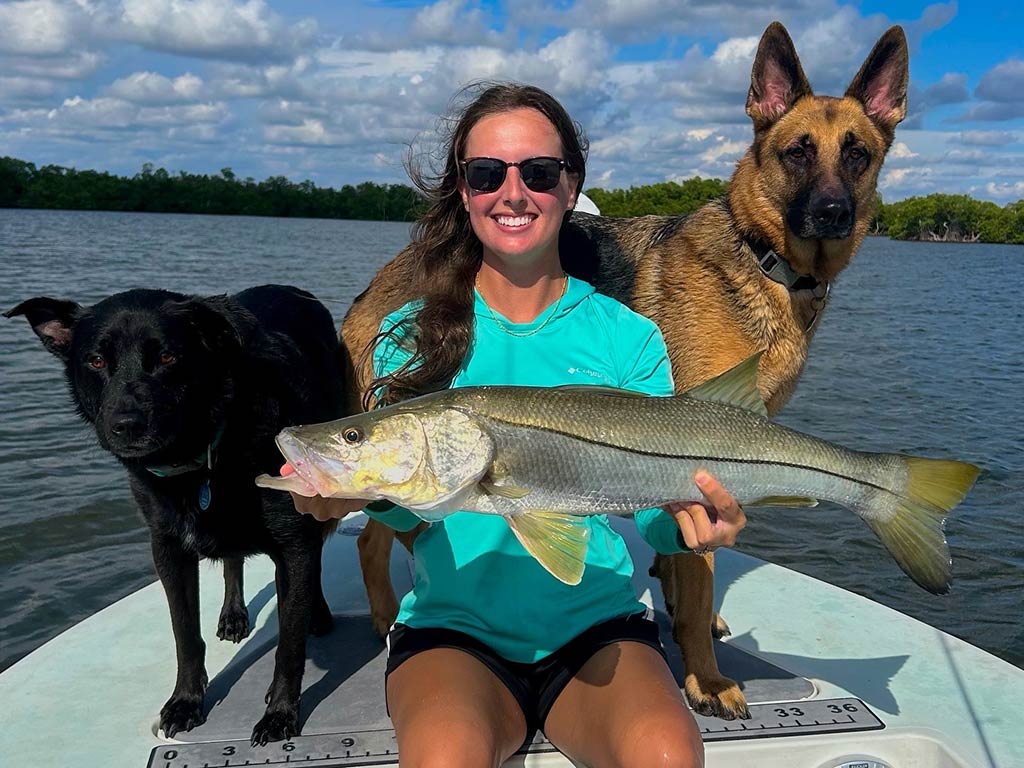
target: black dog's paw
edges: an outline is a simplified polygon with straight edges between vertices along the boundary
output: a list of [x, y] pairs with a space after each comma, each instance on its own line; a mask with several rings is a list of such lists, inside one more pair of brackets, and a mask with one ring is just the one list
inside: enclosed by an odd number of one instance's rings
[[160, 714], [160, 727], [166, 738], [173, 738], [177, 733], [190, 730], [204, 723], [206, 719], [203, 709], [203, 694], [180, 694], [171, 697], [162, 708]]
[[257, 723], [252, 732], [251, 741], [251, 746], [263, 746], [269, 742], [285, 740], [300, 734], [297, 709], [285, 711], [267, 712], [261, 720]]
[[244, 605], [237, 608], [222, 610], [218, 622], [217, 637], [221, 640], [237, 643], [247, 637], [251, 631], [248, 612]]

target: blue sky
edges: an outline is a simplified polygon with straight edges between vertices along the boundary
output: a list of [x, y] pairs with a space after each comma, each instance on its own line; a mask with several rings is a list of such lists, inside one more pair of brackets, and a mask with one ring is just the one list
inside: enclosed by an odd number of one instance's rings
[[1024, 197], [1024, 4], [1017, 2], [951, 2], [796, 0], [519, 0], [513, 3], [494, 0], [290, 0], [0, 0], [0, 153], [35, 162], [134, 174], [147, 162], [174, 171], [214, 173], [228, 166], [240, 177], [280, 175], [329, 187], [364, 181], [405, 183], [404, 160], [409, 147], [429, 153], [437, 120], [461, 85], [481, 78], [528, 81], [554, 92], [586, 130], [592, 144], [587, 183], [609, 189], [702, 175], [727, 178], [753, 132], [743, 109], [756, 43], [767, 23], [778, 19], [789, 29], [813, 86], [818, 93], [842, 94], [876, 39], [893, 23], [904, 26], [911, 48], [910, 108], [883, 169], [879, 185], [886, 201], [935, 192], [965, 193], [1002, 203]]

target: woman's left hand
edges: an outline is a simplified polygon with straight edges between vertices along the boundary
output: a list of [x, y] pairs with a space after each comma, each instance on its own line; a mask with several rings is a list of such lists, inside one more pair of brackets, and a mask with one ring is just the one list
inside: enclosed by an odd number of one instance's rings
[[713, 477], [705, 471], [699, 470], [694, 476], [694, 480], [704, 496], [704, 502], [675, 502], [667, 505], [663, 508], [676, 519], [686, 545], [697, 554], [704, 554], [720, 546], [733, 547], [739, 532], [746, 526], [746, 515], [736, 499]]

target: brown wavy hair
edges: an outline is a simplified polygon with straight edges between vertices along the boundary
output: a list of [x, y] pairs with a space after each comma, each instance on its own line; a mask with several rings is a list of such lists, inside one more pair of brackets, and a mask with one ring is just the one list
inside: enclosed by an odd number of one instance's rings
[[516, 83], [475, 83], [461, 90], [452, 101], [453, 105], [477, 90], [480, 94], [460, 112], [450, 107], [451, 117], [442, 119], [443, 141], [439, 159], [444, 167], [432, 174], [419, 169], [410, 150], [406, 168], [412, 181], [424, 195], [428, 208], [414, 226], [409, 248], [417, 294], [423, 296], [423, 307], [406, 323], [379, 335], [371, 347], [390, 335], [413, 348], [411, 358], [395, 372], [372, 380], [364, 397], [364, 408], [378, 395], [377, 405], [386, 405], [448, 387], [467, 355], [473, 332], [474, 281], [482, 261], [482, 246], [472, 228], [458, 188], [460, 165], [471, 129], [484, 117], [524, 108], [534, 109], [547, 117], [560, 136], [567, 173], [577, 174], [577, 194], [583, 188], [588, 143], [581, 129], [557, 100], [540, 88]]

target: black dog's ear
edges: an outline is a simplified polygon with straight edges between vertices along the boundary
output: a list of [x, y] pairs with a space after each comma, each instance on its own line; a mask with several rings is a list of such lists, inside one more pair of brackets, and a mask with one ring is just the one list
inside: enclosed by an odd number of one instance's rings
[[844, 95], [857, 99], [862, 103], [868, 115], [891, 143], [896, 125], [907, 116], [907, 95], [909, 76], [909, 58], [906, 38], [902, 27], [892, 26], [877, 42]]
[[784, 26], [777, 21], [771, 23], [762, 35], [751, 73], [751, 85], [748, 93], [746, 112], [752, 118], [756, 134], [770, 127], [802, 97], [813, 95], [810, 84], [804, 73], [791, 38]]
[[46, 349], [62, 359], [66, 359], [73, 334], [74, 326], [85, 310], [75, 302], [47, 297], [37, 297], [25, 301], [3, 314], [8, 318], [24, 315], [35, 333], [41, 340]]

